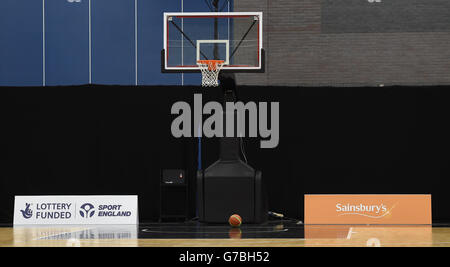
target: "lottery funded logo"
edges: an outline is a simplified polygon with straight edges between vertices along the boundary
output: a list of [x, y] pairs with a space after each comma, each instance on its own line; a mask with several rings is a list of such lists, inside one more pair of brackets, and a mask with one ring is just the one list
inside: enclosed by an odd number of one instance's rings
[[21, 211], [23, 217], [26, 219], [30, 219], [32, 216], [33, 212], [30, 207], [31, 205], [30, 203], [26, 203], [26, 206], [24, 210], [20, 210], [20, 213]]
[[35, 218], [38, 219], [68, 219], [72, 218], [72, 213], [71, 211], [72, 203], [36, 203]]

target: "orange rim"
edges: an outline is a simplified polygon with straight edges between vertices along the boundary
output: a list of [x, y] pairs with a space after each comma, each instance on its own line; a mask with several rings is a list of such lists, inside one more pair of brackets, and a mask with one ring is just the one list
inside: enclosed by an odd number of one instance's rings
[[222, 60], [197, 60], [198, 64], [208, 65], [208, 70], [213, 71], [215, 71], [216, 70], [218, 65], [221, 64], [222, 64], [226, 61]]

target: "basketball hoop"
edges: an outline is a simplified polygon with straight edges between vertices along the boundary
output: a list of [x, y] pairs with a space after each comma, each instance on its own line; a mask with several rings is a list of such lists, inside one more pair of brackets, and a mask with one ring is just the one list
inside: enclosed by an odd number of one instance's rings
[[198, 60], [197, 63], [201, 71], [202, 75], [202, 86], [205, 87], [217, 87], [218, 85], [218, 78], [220, 70], [221, 70], [225, 63], [225, 61], [221, 60]]

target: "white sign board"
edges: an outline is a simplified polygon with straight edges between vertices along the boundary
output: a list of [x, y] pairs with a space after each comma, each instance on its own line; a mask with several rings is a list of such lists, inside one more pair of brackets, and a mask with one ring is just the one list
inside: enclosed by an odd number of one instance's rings
[[138, 196], [16, 196], [14, 210], [14, 225], [55, 225], [59, 224], [76, 225], [84, 225], [89, 224], [104, 225], [108, 224], [112, 225], [125, 224], [138, 224]]

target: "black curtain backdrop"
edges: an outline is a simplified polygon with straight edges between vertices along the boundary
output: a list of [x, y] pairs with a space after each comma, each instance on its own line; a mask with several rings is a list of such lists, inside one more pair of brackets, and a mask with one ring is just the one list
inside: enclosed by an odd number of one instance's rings
[[[450, 91], [444, 87], [329, 88], [259, 87], [239, 87], [239, 99], [244, 102], [251, 101], [280, 102], [280, 145], [275, 149], [259, 149], [259, 139], [246, 139], [245, 146], [250, 165], [261, 170], [269, 188], [269, 210], [284, 213], [290, 217], [303, 219], [303, 194], [308, 193], [397, 193], [432, 194], [434, 222], [450, 222], [450, 196], [449, 192], [450, 162], [450, 129], [448, 125], [450, 113]], [[176, 139], [171, 135], [170, 126], [175, 116], [170, 114], [172, 103], [185, 100], [193, 105], [193, 93], [203, 93], [203, 101], [221, 100], [220, 89], [202, 89], [194, 87], [126, 87], [92, 86], [54, 87], [0, 88], [0, 124], [0, 223], [12, 223], [14, 195], [74, 195], [139, 194], [140, 222], [157, 220], [159, 212], [159, 172], [165, 168], [184, 168], [189, 171], [192, 183], [197, 164], [197, 139]], [[207, 166], [215, 161], [218, 155], [218, 139], [203, 139], [203, 165]], [[196, 195], [191, 189], [191, 203]], [[196, 210], [191, 206], [191, 216]]]

